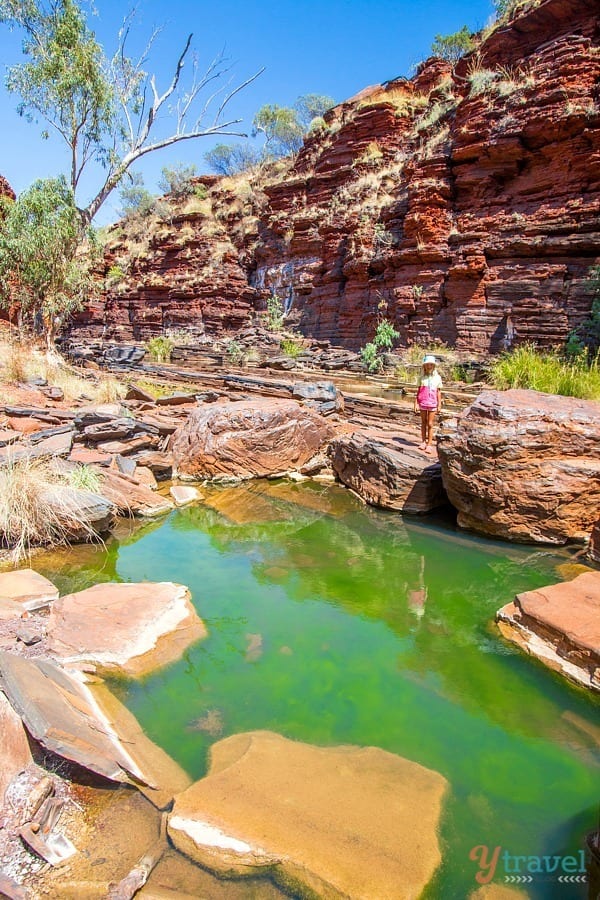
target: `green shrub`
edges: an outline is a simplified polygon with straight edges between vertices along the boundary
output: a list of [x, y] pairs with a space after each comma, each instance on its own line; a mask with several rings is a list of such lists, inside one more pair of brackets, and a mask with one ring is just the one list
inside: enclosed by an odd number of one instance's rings
[[101, 493], [101, 487], [102, 485], [100, 476], [97, 470], [90, 466], [85, 464], [79, 464], [67, 472], [65, 478], [68, 484], [75, 488], [97, 494]]
[[399, 333], [387, 319], [382, 319], [378, 324], [373, 341], [365, 345], [360, 352], [361, 359], [366, 370], [370, 373], [380, 372], [383, 368], [383, 354], [386, 349], [391, 349], [394, 341], [400, 336]]
[[173, 341], [164, 335], [155, 337], [146, 342], [145, 346], [146, 350], [151, 358], [156, 361], [161, 362], [169, 361], [174, 345]]
[[195, 193], [195, 188], [193, 180], [197, 174], [196, 166], [193, 164], [187, 166], [182, 163], [176, 163], [174, 167], [163, 167], [161, 171], [161, 178], [159, 182], [159, 188], [164, 194], [168, 193], [177, 198], [182, 198], [190, 196]]
[[369, 373], [373, 374], [382, 370], [383, 366], [383, 359], [380, 353], [379, 347], [373, 342], [369, 342], [360, 350], [360, 354], [362, 362], [365, 368]]
[[283, 354], [295, 360], [303, 352], [303, 347], [293, 339], [283, 339], [280, 344], [280, 348]]
[[555, 353], [539, 351], [534, 345], [523, 345], [493, 361], [489, 371], [490, 379], [494, 387], [503, 390], [514, 388], [520, 388], [536, 390], [541, 392], [588, 399], [600, 399], [600, 368], [597, 358], [590, 363], [586, 355], [569, 360]]
[[433, 55], [454, 63], [458, 61], [461, 57], [474, 49], [475, 43], [466, 24], [462, 29], [452, 34], [444, 36], [437, 34], [431, 47], [431, 51]]
[[237, 366], [243, 363], [245, 355], [244, 350], [240, 343], [233, 339], [228, 341], [226, 348], [226, 353], [231, 364]]
[[277, 294], [272, 294], [267, 301], [267, 305], [266, 326], [269, 331], [276, 332], [280, 331], [282, 327], [284, 318], [284, 310], [282, 302]]
[[380, 348], [391, 349], [394, 341], [400, 336], [399, 333], [388, 320], [384, 319], [379, 322], [374, 339], [376, 346]]
[[588, 283], [594, 294], [590, 317], [570, 333], [565, 346], [566, 355], [570, 358], [584, 356], [589, 359], [597, 359], [600, 352], [600, 265], [590, 268]]
[[120, 265], [112, 265], [109, 269], [105, 278], [106, 286], [117, 284], [122, 281], [125, 277], [125, 273]]

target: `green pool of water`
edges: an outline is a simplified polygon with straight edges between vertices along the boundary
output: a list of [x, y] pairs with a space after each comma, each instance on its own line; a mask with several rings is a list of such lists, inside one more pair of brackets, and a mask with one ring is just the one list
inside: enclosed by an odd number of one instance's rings
[[[77, 568], [48, 564], [44, 571], [64, 590], [80, 589], [100, 580], [171, 580], [187, 584], [210, 636], [190, 649], [179, 662], [140, 682], [114, 682], [113, 687], [153, 738], [196, 779], [206, 773], [208, 747], [221, 737], [246, 730], [269, 729], [295, 739], [323, 745], [347, 743], [378, 746], [441, 772], [452, 785], [441, 827], [444, 863], [425, 895], [430, 898], [466, 898], [476, 886], [477, 863], [469, 858], [470, 849], [482, 845], [522, 856], [565, 854], [579, 851], [598, 814], [598, 703], [504, 642], [493, 625], [494, 612], [518, 592], [566, 578], [567, 553], [480, 540], [457, 532], [449, 522], [410, 520], [364, 507], [340, 487], [257, 482], [249, 486], [207, 490], [207, 505], [185, 508], [101, 549], [82, 548]], [[533, 898], [585, 898], [587, 886], [558, 884], [555, 876], [537, 875], [526, 891]], [[494, 879], [501, 882], [506, 874], [500, 861]]]

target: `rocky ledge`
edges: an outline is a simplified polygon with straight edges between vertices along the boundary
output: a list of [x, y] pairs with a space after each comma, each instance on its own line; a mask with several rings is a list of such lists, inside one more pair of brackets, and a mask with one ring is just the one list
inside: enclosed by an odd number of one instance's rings
[[586, 541], [600, 515], [600, 405], [594, 402], [524, 390], [485, 391], [457, 418], [447, 421], [437, 441], [444, 485], [450, 501], [458, 511], [458, 522], [461, 527], [484, 534], [515, 541], [557, 544]]
[[448, 502], [442, 483], [440, 464], [417, 450], [413, 442], [406, 438], [405, 434], [374, 429], [367, 429], [335, 438], [331, 443], [328, 450], [333, 470], [339, 480], [369, 504], [414, 515], [425, 514]]
[[497, 623], [503, 635], [549, 667], [582, 686], [600, 692], [600, 572], [588, 572], [580, 575], [571, 581], [552, 585], [517, 595], [514, 601], [503, 607], [497, 614]]

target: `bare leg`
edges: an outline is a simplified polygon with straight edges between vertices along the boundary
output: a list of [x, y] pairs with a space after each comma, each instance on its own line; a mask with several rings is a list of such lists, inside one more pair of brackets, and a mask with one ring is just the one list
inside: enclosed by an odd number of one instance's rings
[[426, 413], [426, 424], [425, 428], [426, 434], [425, 441], [426, 445], [425, 449], [429, 453], [433, 439], [433, 428], [436, 415], [436, 410], [427, 410]]
[[424, 450], [427, 444], [427, 431], [428, 411], [423, 409], [420, 410], [421, 424], [421, 439], [422, 443], [420, 444], [419, 449]]

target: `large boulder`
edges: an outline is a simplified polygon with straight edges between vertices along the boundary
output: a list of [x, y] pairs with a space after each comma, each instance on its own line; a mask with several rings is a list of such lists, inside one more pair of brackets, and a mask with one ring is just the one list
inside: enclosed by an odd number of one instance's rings
[[381, 749], [346, 746], [323, 748], [292, 741], [267, 731], [235, 735], [212, 745], [209, 775], [178, 796], [167, 827], [174, 846], [219, 874], [237, 876], [271, 873], [283, 884], [299, 894], [329, 898], [360, 897], [364, 900], [396, 897], [415, 898], [420, 896], [441, 860], [437, 831], [447, 783], [441, 775]]
[[600, 691], [600, 572], [591, 571], [578, 576], [571, 581], [557, 584], [518, 594], [513, 602], [506, 605], [497, 614], [497, 622], [503, 635], [551, 668], [577, 683], [593, 690]]
[[458, 511], [458, 525], [477, 532], [516, 541], [558, 544], [587, 540], [594, 523], [600, 516], [600, 403], [524, 390], [485, 391], [456, 419], [446, 422], [438, 438], [438, 447], [444, 484], [449, 498]]
[[330, 443], [329, 452], [332, 467], [339, 480], [371, 505], [396, 510], [409, 514], [424, 514], [447, 503], [442, 481], [440, 465], [401, 441], [397, 441], [390, 435], [367, 431], [337, 438]]
[[126, 584], [112, 583], [99, 584], [80, 592], [64, 596], [53, 603], [48, 623], [48, 649], [65, 664], [76, 665], [106, 673], [139, 676], [176, 660], [191, 643], [206, 636], [206, 628], [191, 604], [189, 591], [185, 586], [172, 583], [147, 583]]
[[176, 432], [173, 445], [174, 471], [179, 477], [237, 479], [267, 476], [297, 469], [313, 457], [332, 435], [330, 425], [317, 413], [293, 400], [275, 399], [255, 399], [215, 404], [193, 410], [187, 422]]

